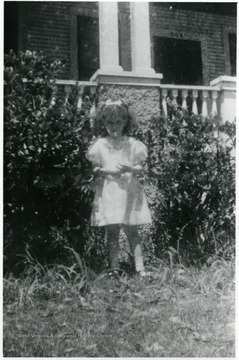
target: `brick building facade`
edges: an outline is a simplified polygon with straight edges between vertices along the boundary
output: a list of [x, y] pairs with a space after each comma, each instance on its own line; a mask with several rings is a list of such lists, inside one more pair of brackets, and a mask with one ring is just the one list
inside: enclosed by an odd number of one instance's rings
[[[66, 58], [68, 66], [62, 76], [66, 79], [76, 79], [79, 71], [79, 78], [86, 80], [99, 66], [98, 2], [46, 2], [36, 1], [34, 2], [18, 2], [19, 13], [18, 48], [22, 50], [30, 49], [43, 51], [57, 58]], [[182, 57], [186, 58], [190, 47], [201, 58], [202, 78], [195, 82], [207, 86], [211, 80], [222, 75], [235, 75], [235, 58], [231, 59], [233, 48], [233, 37], [230, 44], [230, 36], [236, 35], [236, 16], [211, 12], [180, 9], [173, 6], [152, 2], [149, 6], [152, 68], [156, 68], [156, 72], [164, 73], [160, 66], [166, 66], [156, 58], [176, 56], [176, 64], [180, 62]], [[119, 63], [125, 71], [131, 71], [130, 22], [130, 15], [129, 2], [118, 2], [119, 35]], [[165, 53], [165, 48], [175, 47], [178, 52], [174, 55], [173, 50], [166, 54], [160, 54], [160, 42], [156, 42], [160, 38]], [[77, 51], [74, 47], [75, 40], [82, 47]], [[80, 72], [80, 65], [86, 68], [85, 75]], [[81, 22], [84, 29], [82, 30], [79, 22]], [[82, 49], [82, 56], [78, 55]], [[180, 55], [180, 50], [185, 53]], [[171, 76], [170, 82], [174, 82]], [[171, 71], [174, 66], [172, 62]], [[86, 64], [90, 70], [87, 71]], [[188, 42], [187, 46], [183, 45]], [[91, 53], [93, 50], [93, 58]]]
[[[67, 60], [67, 65], [61, 75], [62, 80], [76, 80], [89, 81], [98, 69], [102, 68], [102, 58], [107, 62], [108, 53], [115, 52], [117, 66], [122, 72], [115, 71], [115, 79], [123, 85], [128, 82], [137, 84], [144, 82], [152, 83], [152, 91], [155, 91], [154, 85], [167, 84], [197, 86], [209, 86], [213, 80], [222, 76], [236, 77], [236, 14], [235, 5], [223, 3], [214, 5], [199, 3], [163, 3], [157, 2], [141, 3], [148, 13], [143, 17], [138, 13], [141, 18], [133, 25], [134, 11], [138, 11], [130, 2], [119, 2], [115, 5], [117, 28], [112, 30], [117, 38], [118, 49], [112, 51], [111, 46], [100, 54], [100, 40], [102, 40], [102, 27], [99, 23], [100, 18], [99, 14], [100, 2], [65, 2], [36, 1], [32, 2], [18, 2], [17, 6], [18, 16], [17, 35], [18, 33], [17, 46], [19, 50], [41, 50], [55, 58]], [[144, 30], [142, 41], [137, 33], [140, 29], [140, 21], [144, 23], [144, 17], [148, 17], [148, 23], [143, 24]], [[143, 69], [144, 76], [139, 75], [132, 77], [137, 66]], [[139, 64], [141, 56], [147, 56], [145, 65]], [[111, 20], [111, 16], [106, 15], [104, 26]], [[149, 26], [149, 40], [145, 39], [145, 33]], [[141, 53], [137, 54], [136, 46], [140, 45]], [[135, 25], [136, 33], [131, 32]], [[98, 76], [99, 81], [105, 80]], [[146, 72], [149, 76], [146, 81]], [[148, 87], [143, 90], [148, 92]], [[105, 36], [110, 37], [110, 33]]]

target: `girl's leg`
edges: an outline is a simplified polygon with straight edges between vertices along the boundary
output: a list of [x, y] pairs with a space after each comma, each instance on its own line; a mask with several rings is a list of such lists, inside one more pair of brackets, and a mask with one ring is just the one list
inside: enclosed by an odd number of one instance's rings
[[119, 250], [119, 235], [120, 227], [117, 225], [108, 225], [106, 226], [107, 232], [107, 237], [109, 253], [110, 267], [113, 268], [119, 268], [118, 256]]
[[143, 256], [142, 251], [141, 241], [139, 236], [137, 226], [129, 225], [125, 225], [124, 228], [125, 232], [129, 242], [131, 252], [134, 258], [136, 271], [141, 273], [144, 272]]

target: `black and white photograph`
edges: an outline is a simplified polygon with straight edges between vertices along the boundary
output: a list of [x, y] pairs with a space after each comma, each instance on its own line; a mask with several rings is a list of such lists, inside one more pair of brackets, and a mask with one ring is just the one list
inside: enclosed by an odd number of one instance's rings
[[237, 97], [237, 2], [99, 1], [9, 1], [2, 3], [3, 49], [2, 53], [3, 73], [3, 130], [2, 297], [2, 358], [178, 358], [237, 359], [237, 350], [236, 291], [237, 246], [236, 241], [236, 137]]

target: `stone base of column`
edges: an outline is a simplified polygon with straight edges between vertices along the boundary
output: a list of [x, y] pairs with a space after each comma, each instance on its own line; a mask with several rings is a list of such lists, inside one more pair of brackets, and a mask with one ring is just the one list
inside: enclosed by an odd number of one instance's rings
[[138, 68], [133, 69], [133, 72], [142, 76], [142, 75], [147, 76], [152, 76], [156, 75], [155, 70], [152, 68], [142, 68], [138, 67]]
[[136, 69], [138, 70], [133, 72], [121, 71], [113, 71], [101, 69], [96, 71], [96, 73], [91, 77], [90, 81], [99, 83], [128, 85], [132, 84], [133, 85], [141, 85], [156, 86], [160, 86], [163, 75], [158, 73], [156, 74], [153, 69], [145, 71], [144, 69]]
[[220, 86], [222, 88], [228, 87], [229, 88], [235, 88], [236, 90], [237, 81], [236, 77], [228, 76], [221, 76], [211, 81], [210, 82], [210, 86]]
[[105, 69], [103, 68], [98, 70], [94, 73], [90, 79], [90, 81], [98, 81], [100, 77], [105, 76], [119, 76], [123, 73], [123, 69], [119, 66], [116, 67], [114, 66], [110, 67], [108, 67]]
[[117, 65], [104, 65], [98, 70], [100, 71], [112, 73], [119, 73], [123, 72], [123, 68], [121, 66]]

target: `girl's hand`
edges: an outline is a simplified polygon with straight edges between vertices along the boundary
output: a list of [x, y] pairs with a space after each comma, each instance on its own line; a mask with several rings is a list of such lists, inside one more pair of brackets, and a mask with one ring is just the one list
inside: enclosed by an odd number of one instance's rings
[[113, 167], [111, 168], [101, 168], [101, 174], [110, 175], [115, 176], [120, 175], [120, 170], [117, 168], [113, 168]]
[[120, 169], [108, 168], [96, 167], [93, 169], [93, 173], [96, 175], [118, 175], [120, 173], [119, 170]]
[[120, 172], [121, 173], [125, 173], [129, 172], [135, 174], [140, 174], [142, 172], [143, 168], [143, 166], [139, 164], [134, 166], [129, 165], [125, 164], [119, 164]]
[[121, 174], [128, 173], [134, 172], [133, 171], [133, 167], [130, 165], [124, 164], [120, 164], [119, 162], [118, 167]]
[[101, 173], [102, 168], [97, 166], [93, 168], [93, 173], [96, 175], [102, 174]]

